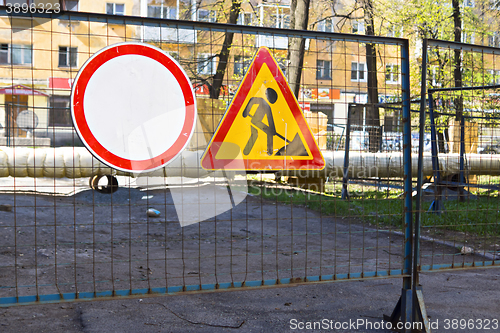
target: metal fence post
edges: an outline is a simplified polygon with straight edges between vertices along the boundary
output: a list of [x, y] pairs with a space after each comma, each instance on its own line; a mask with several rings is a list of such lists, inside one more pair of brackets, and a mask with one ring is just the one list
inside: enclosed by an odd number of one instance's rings
[[[411, 128], [410, 93], [409, 75], [410, 71], [409, 64], [409, 48], [407, 43], [401, 47], [402, 69], [403, 77], [402, 81], [403, 103], [403, 155], [404, 177], [404, 272], [407, 276], [403, 277], [403, 283], [402, 294], [391, 316], [384, 316], [385, 321], [389, 321], [395, 325], [399, 322], [405, 323], [410, 323], [423, 322], [424, 332], [430, 332], [429, 324], [423, 300], [422, 290], [418, 283], [419, 249], [419, 243], [420, 213], [419, 215], [421, 190], [423, 179], [423, 136], [425, 121], [425, 85], [422, 85], [422, 98], [421, 103], [419, 149], [418, 166], [417, 195], [417, 212], [415, 230], [413, 229], [412, 190], [412, 178], [411, 155], [412, 151], [411, 142]], [[423, 82], [425, 82], [426, 72], [427, 44], [424, 40], [423, 70]], [[412, 328], [405, 325], [401, 332], [413, 332]]]
[[424, 134], [425, 132], [426, 106], [426, 90], [427, 68], [427, 60], [428, 56], [427, 49], [427, 40], [424, 38], [423, 45], [422, 59], [421, 88], [420, 113], [419, 118], [419, 139], [418, 162], [417, 189], [414, 228], [414, 240], [412, 281], [413, 297], [414, 302], [413, 306], [412, 321], [415, 322], [423, 322], [425, 331], [430, 332], [429, 323], [423, 298], [422, 289], [419, 282], [420, 256], [420, 245], [422, 190], [424, 176], [423, 171]]
[[413, 227], [412, 216], [412, 178], [411, 155], [411, 124], [410, 101], [410, 85], [409, 48], [408, 40], [401, 48], [402, 68], [402, 74], [403, 78], [402, 82], [403, 122], [403, 155], [404, 177], [404, 227], [405, 231], [404, 250], [404, 272], [410, 276], [403, 278], [403, 292], [402, 313], [401, 318], [404, 323], [411, 322], [411, 310], [413, 305], [411, 293], [407, 292], [411, 289], [412, 260], [413, 258], [412, 239]]
[[349, 176], [348, 174], [349, 170], [349, 155], [350, 145], [351, 123], [351, 108], [352, 104], [349, 104], [348, 108], [347, 119], [345, 141], [345, 149], [343, 169], [343, 176], [341, 198], [343, 200], [348, 200], [349, 198], [348, 188]]
[[[439, 153], [437, 143], [437, 135], [433, 103], [434, 99], [433, 98], [432, 89], [428, 89], [429, 99], [429, 112], [431, 131], [431, 142], [432, 164], [434, 176], [435, 195], [435, 199], [431, 206], [432, 206], [432, 210], [439, 213], [442, 210], [441, 191], [440, 183], [441, 181], [439, 163], [439, 159], [438, 155]], [[421, 84], [425, 84], [424, 82]]]

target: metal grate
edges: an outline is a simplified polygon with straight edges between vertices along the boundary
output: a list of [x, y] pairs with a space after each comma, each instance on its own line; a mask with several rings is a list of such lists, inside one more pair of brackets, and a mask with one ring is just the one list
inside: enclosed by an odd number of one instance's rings
[[423, 201], [420, 208], [421, 242], [426, 244], [419, 257], [422, 270], [455, 269], [498, 265], [498, 217], [499, 161], [495, 146], [498, 139], [498, 78], [500, 49], [491, 47], [433, 40], [426, 40], [423, 48], [424, 62], [422, 80], [424, 107], [421, 111], [424, 116], [420, 121], [421, 133], [425, 132], [426, 142], [424, 146], [422, 172], [427, 179], [421, 197]]

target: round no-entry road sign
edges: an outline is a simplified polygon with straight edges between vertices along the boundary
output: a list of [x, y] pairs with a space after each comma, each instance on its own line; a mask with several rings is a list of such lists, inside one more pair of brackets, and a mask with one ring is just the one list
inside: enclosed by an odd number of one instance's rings
[[188, 143], [193, 133], [196, 119], [196, 109], [194, 92], [190, 81], [183, 69], [173, 58], [159, 48], [144, 43], [121, 43], [106, 47], [92, 56], [81, 68], [72, 87], [71, 104], [71, 112], [76, 131], [85, 145], [96, 158], [115, 169], [131, 172], [140, 172], [151, 171], [166, 165], [182, 152]]

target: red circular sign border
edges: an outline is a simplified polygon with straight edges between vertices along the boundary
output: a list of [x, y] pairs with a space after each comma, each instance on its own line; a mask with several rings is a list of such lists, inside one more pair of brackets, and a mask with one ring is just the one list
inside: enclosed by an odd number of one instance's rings
[[[76, 130], [83, 142], [93, 154], [97, 158], [107, 165], [120, 170], [130, 172], [136, 172], [152, 171], [167, 164], [182, 152], [191, 137], [195, 125], [196, 111], [194, 94], [190, 82], [185, 73], [179, 65], [165, 53], [159, 49], [145, 44], [131, 43], [119, 43], [104, 49], [93, 55], [84, 65], [78, 74], [72, 88], [71, 108], [73, 120]], [[109, 60], [124, 55], [136, 55], [145, 56], [157, 61], [167, 68], [177, 80], [183, 93], [186, 110], [186, 116], [181, 133], [175, 142], [163, 153], [150, 159], [144, 160], [131, 160], [120, 157], [110, 152], [97, 141], [86, 122], [84, 104], [85, 91], [89, 81], [96, 70]]]

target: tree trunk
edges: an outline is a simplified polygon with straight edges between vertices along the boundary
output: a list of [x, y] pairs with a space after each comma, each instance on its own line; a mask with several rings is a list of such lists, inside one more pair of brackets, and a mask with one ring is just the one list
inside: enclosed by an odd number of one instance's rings
[[[453, 11], [454, 29], [454, 42], [461, 42], [462, 32], [462, 24], [460, 8], [460, 0], [452, 0]], [[454, 59], [455, 63], [454, 70], [454, 81], [455, 87], [462, 87], [462, 73], [461, 69], [462, 63], [461, 54], [461, 50], [454, 50]], [[458, 123], [463, 124], [463, 97], [460, 93], [460, 95], [456, 97], [454, 102], [456, 110], [456, 119]], [[458, 198], [461, 202], [465, 200], [464, 191], [464, 187], [459, 187], [459, 196]], [[465, 182], [462, 176], [463, 174], [461, 171], [459, 181], [461, 183]], [[464, 154], [462, 145], [459, 141], [460, 147], [460, 154]], [[465, 139], [461, 137], [461, 140]]]
[[[232, 46], [234, 34], [233, 32], [226, 32], [224, 40], [221, 51], [219, 55], [219, 59], [216, 72], [214, 77], [213, 82], [210, 93], [210, 98], [214, 99], [218, 99], [219, 97], [223, 82], [224, 77], [228, 63], [230, 52]], [[240, 12], [241, 6], [241, 0], [232, 0], [228, 23], [231, 24], [236, 24]]]
[[[295, 96], [298, 98], [300, 89], [300, 85], [305, 49], [305, 38], [295, 38], [289, 37], [289, 51], [288, 58], [289, 62], [288, 71], [288, 79], [290, 87]], [[290, 28], [298, 30], [307, 30], [309, 12], [310, 0], [291, 0], [290, 15]]]
[[[378, 90], [377, 67], [376, 48], [374, 44], [367, 44], [366, 49], [367, 83], [368, 102], [366, 112], [366, 124], [368, 125], [369, 135], [369, 149], [371, 152], [375, 152], [379, 150], [381, 137], [379, 108], [378, 107]], [[366, 27], [366, 35], [375, 36], [374, 27], [374, 17], [372, 0], [364, 0], [364, 19]]]

